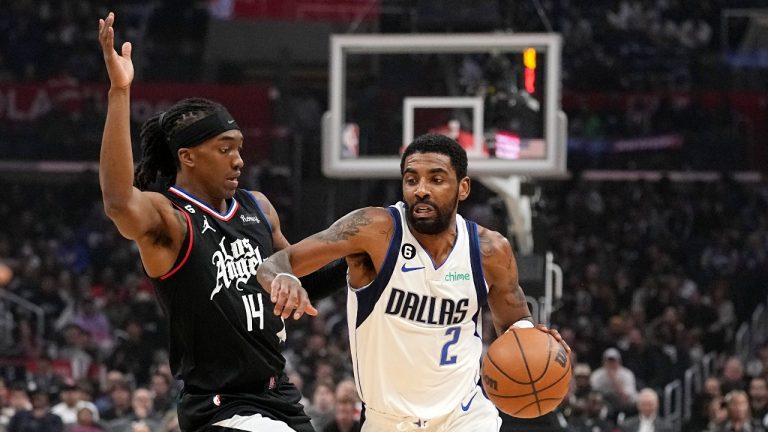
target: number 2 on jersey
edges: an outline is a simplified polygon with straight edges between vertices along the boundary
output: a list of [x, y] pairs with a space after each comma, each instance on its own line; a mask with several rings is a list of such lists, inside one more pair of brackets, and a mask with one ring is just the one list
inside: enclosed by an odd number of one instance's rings
[[449, 327], [446, 331], [445, 335], [452, 335], [451, 339], [446, 342], [442, 349], [440, 362], [440, 366], [446, 365], [455, 364], [457, 360], [457, 356], [455, 355], [449, 357], [448, 352], [450, 347], [458, 342], [460, 336], [461, 328], [457, 326], [453, 327]]

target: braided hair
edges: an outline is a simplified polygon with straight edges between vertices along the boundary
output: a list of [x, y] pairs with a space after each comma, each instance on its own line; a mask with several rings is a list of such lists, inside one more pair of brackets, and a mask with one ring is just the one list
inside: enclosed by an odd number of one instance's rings
[[176, 133], [197, 120], [223, 108], [222, 104], [203, 98], [189, 98], [180, 101], [164, 112], [156, 115], [145, 121], [141, 128], [140, 135], [142, 151], [141, 158], [135, 169], [135, 186], [141, 190], [162, 190], [175, 183], [176, 174], [180, 165], [176, 152], [172, 151], [169, 145], [170, 138]]

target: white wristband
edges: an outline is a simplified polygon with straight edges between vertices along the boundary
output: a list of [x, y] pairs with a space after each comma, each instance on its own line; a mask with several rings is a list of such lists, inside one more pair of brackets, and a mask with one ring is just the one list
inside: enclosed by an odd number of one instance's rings
[[525, 319], [522, 319], [517, 321], [510, 327], [519, 328], [533, 328], [534, 324], [529, 320]]
[[275, 275], [274, 279], [276, 279], [280, 276], [285, 276], [292, 279], [298, 283], [301, 287], [301, 282], [299, 278], [292, 274], [288, 273], [279, 273]]

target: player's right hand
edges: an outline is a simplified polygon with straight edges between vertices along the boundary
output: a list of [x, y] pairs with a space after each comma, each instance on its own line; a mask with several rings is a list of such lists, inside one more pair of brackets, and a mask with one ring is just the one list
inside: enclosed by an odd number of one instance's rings
[[306, 291], [295, 278], [279, 274], [272, 280], [270, 293], [272, 302], [275, 303], [274, 314], [280, 316], [284, 319], [289, 317], [293, 312], [293, 317], [296, 321], [305, 313], [311, 316], [315, 316], [319, 313], [310, 303], [308, 295]]
[[115, 17], [114, 13], [110, 12], [106, 18], [99, 20], [99, 39], [112, 88], [120, 88], [124, 89], [129, 87], [134, 77], [134, 67], [131, 58], [132, 46], [130, 42], [124, 42], [121, 48], [122, 55], [118, 54], [114, 47], [114, 30], [113, 26]]

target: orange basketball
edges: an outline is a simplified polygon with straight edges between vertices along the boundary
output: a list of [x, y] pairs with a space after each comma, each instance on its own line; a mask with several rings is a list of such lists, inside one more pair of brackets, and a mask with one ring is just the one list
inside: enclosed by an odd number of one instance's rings
[[488, 396], [498, 409], [514, 417], [521, 418], [535, 418], [554, 410], [561, 402], [568, 392], [572, 375], [570, 358], [564, 347], [549, 334], [534, 328], [514, 328], [495, 340], [490, 346], [483, 360], [482, 373], [483, 386]]

